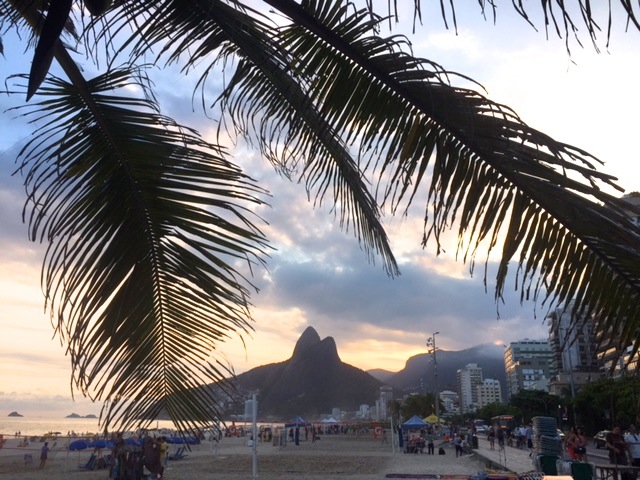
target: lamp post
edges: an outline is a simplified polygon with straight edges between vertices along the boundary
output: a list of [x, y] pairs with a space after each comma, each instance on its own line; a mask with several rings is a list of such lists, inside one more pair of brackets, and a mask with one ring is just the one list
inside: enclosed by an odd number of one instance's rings
[[439, 402], [438, 379], [438, 373], [437, 358], [436, 354], [437, 350], [436, 343], [436, 335], [441, 332], [434, 332], [431, 337], [427, 338], [426, 346], [430, 349], [429, 354], [430, 352], [433, 356], [435, 385], [435, 415], [439, 418]]

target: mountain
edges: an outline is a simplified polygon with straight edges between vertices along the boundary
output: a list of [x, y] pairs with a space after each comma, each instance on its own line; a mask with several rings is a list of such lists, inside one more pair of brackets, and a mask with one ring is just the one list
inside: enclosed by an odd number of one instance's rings
[[375, 399], [379, 397], [379, 389], [383, 383], [364, 371], [342, 362], [339, 357], [334, 339], [330, 337], [321, 340], [315, 329], [308, 327], [297, 341], [291, 357], [286, 361], [260, 366], [241, 374], [236, 377], [237, 386], [240, 390], [249, 391], [259, 390], [258, 409], [260, 418], [290, 418], [296, 416], [316, 418], [323, 413], [329, 413], [335, 407], [345, 410], [357, 410], [361, 404], [372, 404]]
[[396, 373], [388, 370], [377, 368], [375, 369], [367, 370], [367, 372], [375, 378], [382, 382], [386, 383], [388, 379]]
[[[485, 344], [458, 351], [438, 350], [436, 354], [438, 379], [438, 387], [440, 391], [447, 389], [456, 391], [456, 371], [471, 363], [476, 363], [483, 371], [483, 379], [491, 378], [499, 380], [504, 390], [506, 386], [506, 376], [504, 368], [504, 347], [490, 344]], [[402, 370], [386, 378], [385, 383], [404, 393], [424, 391], [435, 392], [435, 372], [433, 355], [425, 353], [410, 357]]]

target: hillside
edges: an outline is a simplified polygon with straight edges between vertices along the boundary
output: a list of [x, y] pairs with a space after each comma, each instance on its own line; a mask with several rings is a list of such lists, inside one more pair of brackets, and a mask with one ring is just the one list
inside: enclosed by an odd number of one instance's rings
[[343, 410], [357, 410], [361, 404], [372, 404], [379, 395], [379, 389], [383, 383], [362, 370], [342, 362], [339, 357], [334, 339], [330, 337], [321, 340], [316, 330], [309, 326], [297, 341], [291, 358], [285, 361], [257, 367], [237, 376], [237, 382], [240, 389], [246, 391], [259, 390], [259, 417], [289, 418], [297, 415], [313, 418], [323, 413], [331, 413], [332, 408], [337, 407]]
[[[456, 391], [456, 371], [471, 363], [477, 364], [483, 371], [483, 377], [497, 379], [504, 388], [506, 384], [506, 376], [504, 368], [503, 347], [490, 344], [485, 344], [458, 351], [437, 350], [438, 386], [440, 391], [447, 389]], [[387, 378], [385, 382], [399, 391], [407, 393], [420, 391], [425, 389], [430, 392], [435, 392], [435, 371], [432, 355], [426, 353], [413, 356], [408, 359], [403, 369]]]

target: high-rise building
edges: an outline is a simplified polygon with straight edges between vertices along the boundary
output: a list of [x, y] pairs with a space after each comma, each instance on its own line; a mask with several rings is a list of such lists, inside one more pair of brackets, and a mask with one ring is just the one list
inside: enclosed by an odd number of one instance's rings
[[578, 390], [587, 383], [601, 377], [602, 363], [598, 357], [596, 331], [593, 318], [579, 317], [573, 311], [575, 305], [573, 301], [562, 308], [558, 308], [547, 316], [549, 327], [549, 340], [556, 369], [556, 374], [549, 385], [549, 393], [561, 396], [569, 396], [573, 397]]
[[393, 398], [393, 388], [387, 385], [380, 386], [380, 393], [379, 397], [376, 401], [375, 410], [376, 408], [376, 420], [381, 421], [385, 421], [389, 419], [389, 403]]
[[[606, 329], [598, 327], [599, 331], [597, 332], [599, 347], [598, 356], [603, 366], [603, 372], [614, 377], [620, 376], [630, 372], [637, 372], [640, 368], [640, 351], [635, 351], [633, 344], [620, 344], [620, 336], [616, 330], [612, 328]], [[640, 215], [637, 210], [640, 209], [640, 192], [632, 192], [620, 198], [629, 204], [629, 209], [625, 209], [625, 212], [636, 226], [640, 225]], [[621, 322], [616, 328], [620, 329], [625, 327], [625, 322]], [[636, 331], [636, 337], [640, 332]]]
[[483, 380], [482, 368], [475, 364], [467, 364], [464, 368], [457, 370], [457, 380], [460, 397], [460, 401], [461, 413], [474, 412], [478, 407], [478, 392], [477, 387], [482, 384]]
[[505, 368], [507, 384], [507, 392], [509, 397], [513, 396], [521, 390], [547, 390], [549, 381], [555, 373], [553, 358], [550, 345], [547, 340], [533, 340], [526, 339], [516, 342], [512, 342], [505, 349]]
[[502, 394], [501, 387], [499, 380], [495, 379], [485, 379], [481, 384], [477, 386], [478, 407], [481, 408], [492, 403], [500, 403], [502, 398]]

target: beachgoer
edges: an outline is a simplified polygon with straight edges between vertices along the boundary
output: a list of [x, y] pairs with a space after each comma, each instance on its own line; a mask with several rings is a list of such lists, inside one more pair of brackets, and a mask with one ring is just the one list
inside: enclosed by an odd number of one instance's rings
[[166, 465], [168, 456], [167, 453], [169, 447], [164, 436], [160, 436], [158, 440], [159, 440], [160, 458], [160, 462], [162, 465]]
[[572, 426], [565, 437], [565, 448], [568, 453], [571, 460], [576, 460], [577, 458], [575, 452], [574, 440], [576, 435], [576, 429]]
[[606, 446], [609, 452], [609, 459], [611, 464], [620, 465], [628, 465], [627, 454], [628, 447], [623, 436], [619, 425], [615, 425], [612, 430], [606, 436]]
[[505, 448], [505, 433], [503, 429], [499, 427], [498, 427], [497, 431], [496, 436], [498, 442], [499, 450], [504, 450]]
[[434, 442], [434, 436], [432, 432], [428, 431], [425, 438], [427, 445], [427, 450], [429, 455], [433, 455], [435, 454], [434, 449], [435, 451]]
[[488, 431], [487, 436], [489, 441], [490, 447], [491, 450], [495, 450], [495, 430], [493, 426], [491, 426]]
[[586, 449], [588, 442], [583, 430], [582, 427], [577, 427], [573, 442], [575, 458], [579, 461], [588, 461], [586, 451]]
[[121, 480], [125, 478], [127, 453], [126, 450], [126, 443], [121, 433], [116, 433], [113, 439], [114, 443], [112, 449], [109, 467], [109, 478]]
[[456, 457], [462, 456], [463, 451], [462, 448], [462, 437], [459, 435], [455, 435], [453, 441], [453, 445], [454, 443]]
[[49, 451], [51, 450], [48, 446], [48, 442], [45, 442], [42, 448], [41, 448], [39, 469], [43, 469], [46, 463], [48, 456]]
[[526, 429], [525, 434], [525, 438], [527, 447], [529, 451], [529, 456], [531, 457], [533, 453], [533, 428], [531, 423], [529, 423]]
[[628, 447], [629, 454], [630, 460], [630, 464], [635, 467], [640, 467], [640, 435], [638, 435], [635, 425], [631, 424], [628, 428], [628, 433], [624, 437]]
[[149, 436], [147, 436], [143, 443], [143, 449], [144, 465], [154, 477], [152, 478], [162, 478], [164, 468], [162, 465], [160, 457], [160, 443]]

